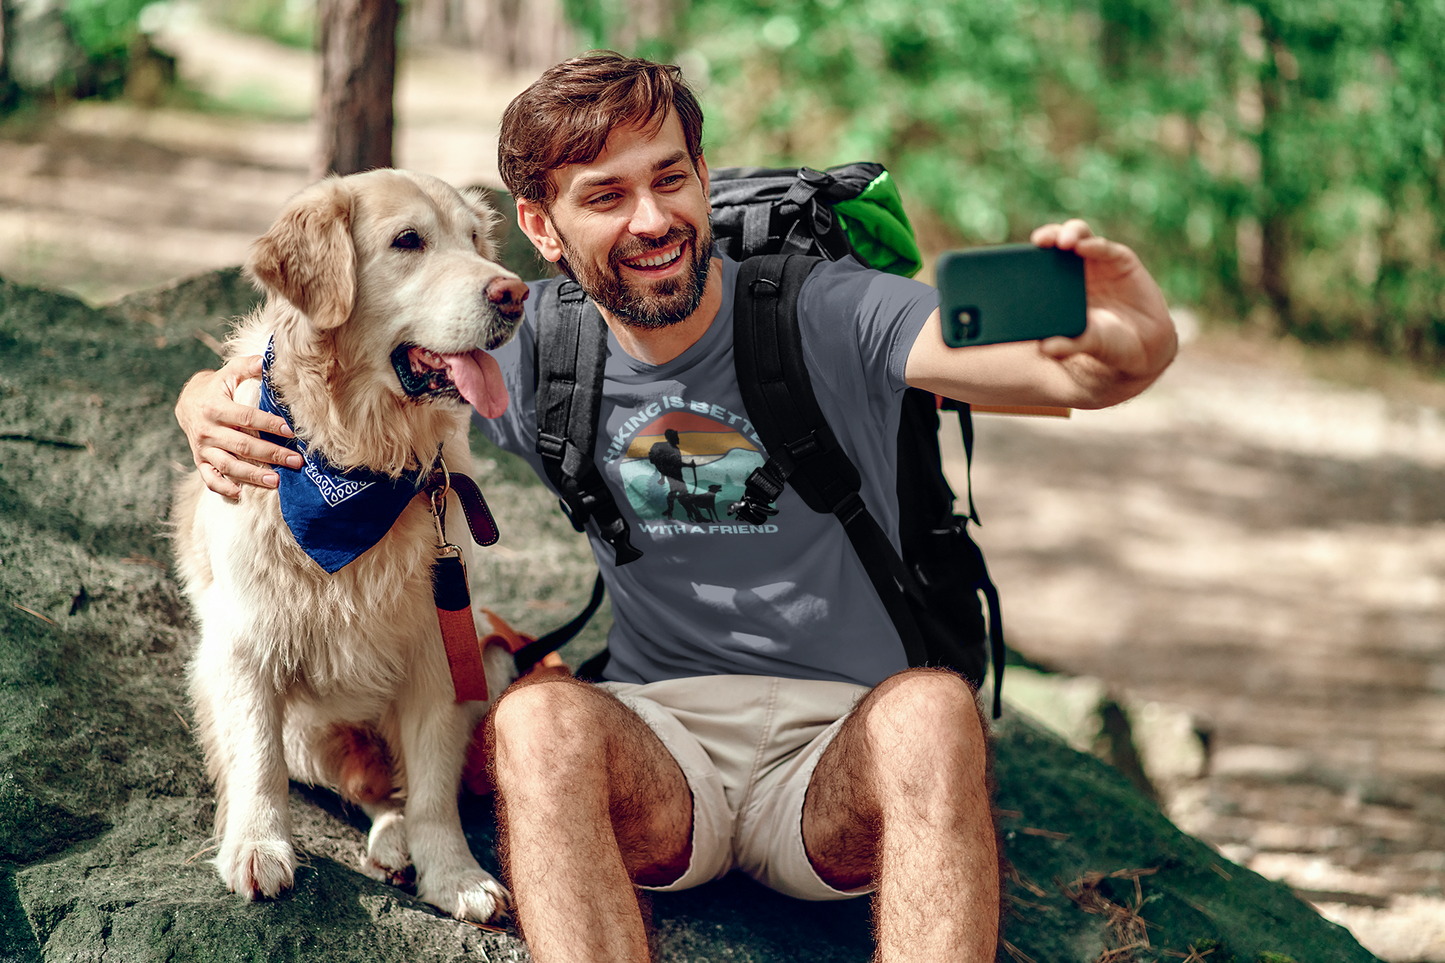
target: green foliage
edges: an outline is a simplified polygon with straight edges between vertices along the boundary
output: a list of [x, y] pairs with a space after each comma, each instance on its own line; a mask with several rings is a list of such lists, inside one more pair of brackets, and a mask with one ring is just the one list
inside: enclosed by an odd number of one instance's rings
[[124, 94], [133, 69], [138, 63], [151, 71], [151, 90], [174, 78], [174, 61], [150, 47], [140, 28], [141, 12], [155, 0], [34, 0], [28, 4], [6, 3], [6, 32], [0, 34], [5, 49], [0, 54], [0, 115], [30, 111], [58, 102], [89, 97], [112, 98]]
[[266, 37], [288, 46], [310, 50], [315, 44], [316, 20], [316, 0], [211, 0], [209, 7], [211, 13], [220, 22], [240, 31]]
[[155, 0], [67, 0], [64, 16], [73, 37], [81, 52], [90, 60], [124, 59], [130, 45], [139, 31], [138, 27], [141, 10]]
[[[671, 48], [703, 95], [712, 163], [804, 163], [816, 167], [857, 159], [879, 160], [893, 170], [926, 243], [936, 247], [1023, 239], [1039, 222], [1078, 215], [1139, 251], [1174, 302], [1198, 304], [1215, 316], [1255, 320], [1310, 340], [1356, 339], [1437, 365], [1445, 358], [1445, 65], [1445, 4], [1434, 0], [1193, 0], [1179, 5], [1166, 0], [693, 0], [672, 36], [650, 41], [653, 48]], [[607, 43], [621, 0], [567, 0], [595, 43]]]

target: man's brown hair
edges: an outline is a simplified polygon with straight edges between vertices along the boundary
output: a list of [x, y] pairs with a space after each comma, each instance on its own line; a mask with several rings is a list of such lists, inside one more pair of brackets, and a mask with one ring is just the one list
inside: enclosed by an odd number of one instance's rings
[[549, 207], [557, 194], [551, 171], [575, 163], [591, 163], [602, 151], [610, 133], [621, 126], [636, 125], [655, 133], [673, 110], [681, 122], [687, 148], [694, 161], [701, 155], [702, 114], [698, 101], [682, 79], [680, 68], [604, 51], [596, 51], [552, 66], [506, 108], [501, 124], [498, 154], [500, 176], [513, 195]]

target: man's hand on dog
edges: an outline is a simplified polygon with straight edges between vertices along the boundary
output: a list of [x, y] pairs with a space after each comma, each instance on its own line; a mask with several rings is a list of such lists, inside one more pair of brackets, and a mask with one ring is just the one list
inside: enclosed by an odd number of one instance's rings
[[242, 483], [276, 489], [280, 476], [266, 465], [283, 464], [299, 469], [304, 462], [299, 454], [261, 439], [256, 434], [262, 431], [286, 437], [294, 434], [282, 418], [233, 401], [236, 388], [242, 381], [261, 378], [262, 362], [260, 355], [232, 359], [217, 371], [200, 371], [184, 385], [176, 406], [175, 416], [190, 445], [194, 461], [207, 488], [228, 498], [239, 498]]

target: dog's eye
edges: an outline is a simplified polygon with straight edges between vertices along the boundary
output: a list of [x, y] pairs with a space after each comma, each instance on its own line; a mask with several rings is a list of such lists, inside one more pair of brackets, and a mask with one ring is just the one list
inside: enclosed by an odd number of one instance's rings
[[415, 230], [409, 229], [402, 232], [395, 237], [392, 243], [393, 248], [409, 250], [419, 250], [423, 248], [424, 244], [422, 236]]

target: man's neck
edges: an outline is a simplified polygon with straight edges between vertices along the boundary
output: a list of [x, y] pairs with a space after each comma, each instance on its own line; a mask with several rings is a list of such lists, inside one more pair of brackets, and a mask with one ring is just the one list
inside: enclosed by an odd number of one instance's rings
[[720, 259], [713, 258], [702, 296], [697, 308], [679, 323], [660, 328], [642, 328], [627, 324], [599, 306], [603, 318], [625, 352], [632, 357], [647, 364], [660, 365], [677, 358], [700, 339], [709, 328], [720, 308], [722, 299], [722, 264]]

